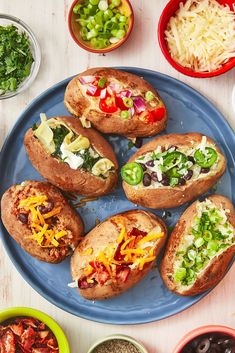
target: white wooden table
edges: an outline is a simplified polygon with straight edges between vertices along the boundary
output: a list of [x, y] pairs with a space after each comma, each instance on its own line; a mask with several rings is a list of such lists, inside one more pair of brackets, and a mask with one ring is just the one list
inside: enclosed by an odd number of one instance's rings
[[[14, 98], [0, 102], [0, 148], [6, 136], [16, 121], [19, 114], [32, 99], [53, 84], [69, 76], [80, 72], [89, 67], [96, 66], [132, 66], [148, 68], [164, 73], [179, 79], [192, 86], [206, 96], [220, 109], [231, 125], [235, 128], [235, 115], [231, 107], [232, 88], [235, 83], [235, 70], [216, 78], [208, 79], [195, 79], [184, 76], [175, 71], [166, 61], [161, 52], [157, 42], [156, 29], [160, 13], [167, 1], [163, 0], [131, 0], [135, 13], [135, 24], [132, 34], [127, 43], [117, 50], [104, 56], [100, 56], [88, 53], [79, 48], [72, 40], [68, 31], [67, 22], [68, 9], [72, 1], [66, 0], [43, 0], [39, 1], [27, 0], [0, 0], [0, 12], [14, 15], [20, 18], [30, 26], [39, 40], [42, 52], [42, 61], [40, 71], [36, 80], [27, 92]], [[0, 266], [0, 307], [17, 306], [29, 306], [42, 310], [55, 318], [65, 331], [71, 346], [72, 352], [86, 353], [92, 342], [99, 338], [112, 333], [123, 333], [128, 334], [142, 341], [152, 353], [171, 353], [178, 340], [188, 331], [198, 326], [208, 324], [222, 324], [235, 327], [235, 265], [229, 272], [225, 279], [205, 298], [197, 304], [184, 312], [162, 321], [143, 325], [129, 326], [117, 326], [105, 325], [84, 320], [64, 312], [48, 302], [34, 291], [20, 276], [1, 247]]]

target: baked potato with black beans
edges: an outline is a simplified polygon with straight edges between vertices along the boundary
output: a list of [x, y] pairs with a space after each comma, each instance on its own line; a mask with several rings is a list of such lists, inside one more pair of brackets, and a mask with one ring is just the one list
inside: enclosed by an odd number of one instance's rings
[[90, 231], [77, 247], [71, 259], [71, 273], [74, 282], [70, 285], [78, 288], [80, 293], [84, 298], [92, 300], [99, 300], [109, 298], [117, 295], [127, 290], [139, 282], [156, 263], [156, 258], [164, 244], [167, 234], [167, 230], [163, 220], [154, 214], [143, 210], [133, 210], [109, 217]]
[[146, 81], [141, 77], [135, 75], [124, 71], [108, 68], [94, 68], [81, 73], [70, 81], [65, 92], [64, 103], [70, 113], [80, 118], [86, 119], [98, 130], [104, 133], [110, 133], [123, 135], [131, 138], [152, 136], [160, 132], [165, 129], [167, 122], [167, 115], [165, 105], [156, 90]]
[[177, 294], [186, 296], [199, 294], [213, 287], [222, 279], [235, 252], [235, 210], [230, 200], [223, 196], [219, 195], [213, 195], [202, 201], [195, 201], [182, 215], [176, 225], [169, 239], [161, 266], [161, 274], [164, 282], [169, 289]]
[[31, 162], [41, 175], [56, 186], [65, 191], [74, 192], [81, 195], [92, 196], [97, 196], [104, 195], [110, 192], [117, 186], [118, 178], [117, 172], [118, 164], [114, 153], [111, 146], [99, 133], [92, 129], [87, 129], [83, 128], [79, 120], [71, 117], [56, 117], [47, 120], [45, 114], [41, 114], [41, 123], [28, 130], [24, 139], [25, 148]]
[[83, 223], [80, 217], [71, 207], [58, 189], [48, 182], [32, 181], [26, 181], [18, 185], [13, 185], [3, 195], [1, 201], [1, 209], [2, 221], [7, 231], [12, 237], [26, 252], [40, 260], [50, 263], [58, 263], [64, 260], [67, 256], [71, 254], [80, 241], [83, 234]]
[[226, 170], [226, 160], [220, 149], [212, 139], [199, 133], [188, 133], [184, 134], [171, 134], [158, 137], [147, 143], [138, 150], [121, 169], [121, 173], [123, 180], [123, 185], [124, 191], [128, 199], [134, 203], [148, 208], [152, 208], [156, 209], [177, 207], [193, 199], [209, 190], [219, 179]]

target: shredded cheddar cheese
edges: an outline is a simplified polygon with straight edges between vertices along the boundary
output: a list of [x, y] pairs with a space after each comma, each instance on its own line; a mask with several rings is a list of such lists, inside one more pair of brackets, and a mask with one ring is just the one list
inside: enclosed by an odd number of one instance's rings
[[45, 195], [41, 195], [37, 196], [32, 196], [22, 200], [20, 200], [18, 207], [19, 210], [23, 210], [29, 213], [30, 225], [31, 230], [33, 235], [28, 238], [35, 240], [41, 247], [57, 247], [61, 244], [57, 241], [68, 234], [66, 230], [57, 231], [56, 227], [53, 226], [48, 223], [51, 217], [58, 215], [61, 211], [61, 207], [53, 208], [49, 213], [43, 214], [39, 211], [38, 206], [47, 206], [48, 197]]

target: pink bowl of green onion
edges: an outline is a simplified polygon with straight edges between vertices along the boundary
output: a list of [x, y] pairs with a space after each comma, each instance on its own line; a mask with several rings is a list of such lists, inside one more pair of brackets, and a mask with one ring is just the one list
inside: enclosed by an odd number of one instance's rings
[[123, 44], [128, 38], [132, 30], [134, 21], [134, 15], [132, 7], [129, 0], [75, 0], [70, 8], [68, 20], [69, 30], [72, 37], [79, 46], [88, 51], [96, 53], [105, 53], [114, 50]]

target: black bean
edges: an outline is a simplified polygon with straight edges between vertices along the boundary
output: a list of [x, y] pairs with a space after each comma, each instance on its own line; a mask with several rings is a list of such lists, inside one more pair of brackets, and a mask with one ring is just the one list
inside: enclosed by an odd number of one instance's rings
[[159, 181], [158, 178], [157, 173], [156, 172], [152, 172], [151, 175], [151, 179], [154, 181]]
[[43, 214], [50, 212], [54, 207], [54, 203], [52, 201], [48, 201], [46, 206], [42, 205], [39, 205], [38, 208], [39, 212], [41, 212]]
[[205, 338], [201, 340], [198, 345], [196, 351], [196, 353], [207, 353], [211, 345], [209, 339], [207, 338]]
[[185, 175], [184, 176], [185, 181], [186, 180], [190, 180], [191, 179], [193, 175], [193, 171], [192, 170], [188, 170], [187, 174]]
[[161, 180], [161, 184], [165, 186], [169, 186], [170, 185], [170, 181], [168, 177], [166, 176]]
[[143, 163], [139, 163], [141, 166], [144, 172], [145, 170], [146, 172], [147, 168], [146, 165]]
[[146, 165], [149, 167], [153, 167], [154, 166], [154, 162], [155, 161], [151, 160], [147, 162], [146, 161]]
[[135, 142], [134, 145], [136, 148], [140, 148], [141, 147], [143, 143], [143, 139], [139, 137], [137, 137]]
[[188, 160], [194, 164], [195, 164], [195, 162], [194, 157], [190, 156], [188, 156]]
[[179, 178], [178, 185], [181, 186], [185, 185], [186, 184], [186, 180], [183, 178]]
[[205, 174], [209, 172], [210, 170], [210, 168], [204, 168], [202, 167], [200, 172], [202, 173], [206, 173]]
[[151, 178], [150, 174], [146, 173], [144, 175], [143, 181], [143, 185], [146, 186], [146, 187], [151, 185]]
[[21, 223], [26, 224], [28, 223], [28, 214], [23, 213], [19, 213], [18, 215], [18, 219]]

